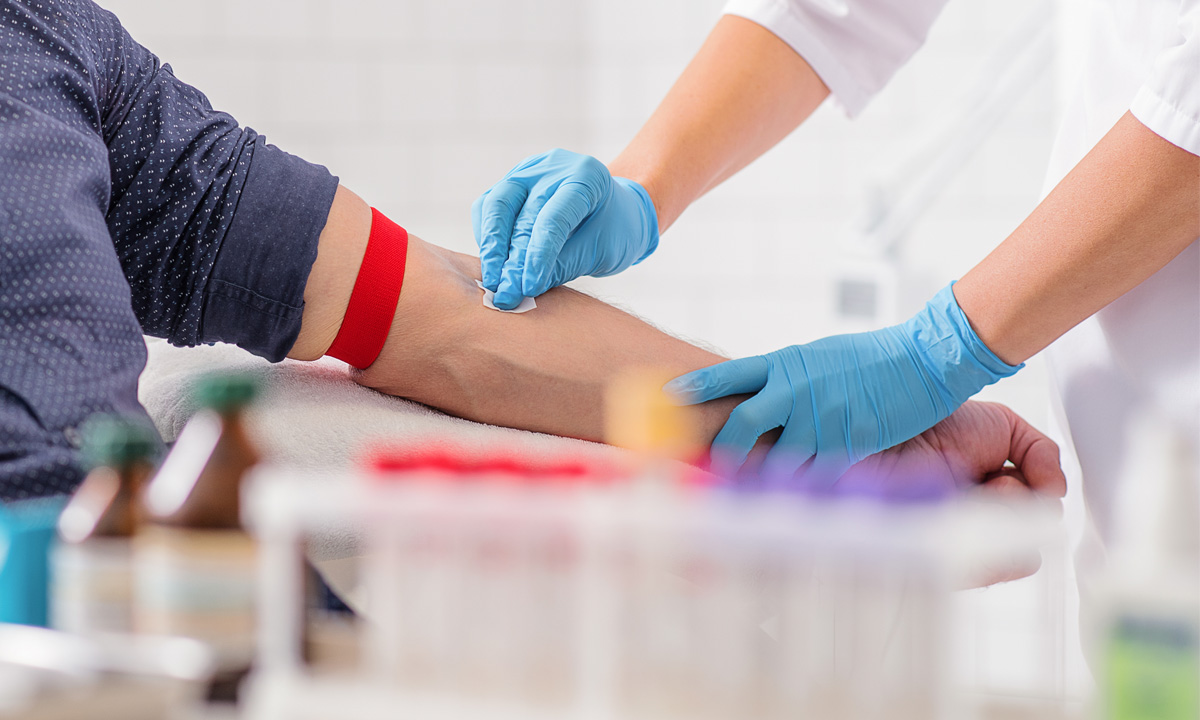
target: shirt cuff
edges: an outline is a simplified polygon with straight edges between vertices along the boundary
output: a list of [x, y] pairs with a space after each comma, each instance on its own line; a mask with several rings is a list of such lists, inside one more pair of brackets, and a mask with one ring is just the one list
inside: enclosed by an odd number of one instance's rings
[[1169, 142], [1195, 155], [1200, 155], [1200, 118], [1196, 117], [1177, 105], [1170, 102], [1149, 86], [1143, 86], [1137, 94], [1130, 108], [1131, 113], [1148, 128]]
[[206, 290], [200, 336], [202, 342], [229, 342], [275, 363], [285, 358], [294, 344], [300, 330], [307, 279], [317, 255], [317, 245], [339, 183], [327, 169], [288, 154], [259, 137], [255, 141], [249, 172], [226, 236], [217, 255]]
[[874, 95], [859, 84], [849, 70], [806, 24], [792, 12], [790, 4], [785, 0], [731, 0], [724, 8], [724, 14], [739, 16], [757, 23], [774, 34], [787, 44], [808, 63], [829, 89], [834, 100], [849, 117], [856, 117], [865, 107]]

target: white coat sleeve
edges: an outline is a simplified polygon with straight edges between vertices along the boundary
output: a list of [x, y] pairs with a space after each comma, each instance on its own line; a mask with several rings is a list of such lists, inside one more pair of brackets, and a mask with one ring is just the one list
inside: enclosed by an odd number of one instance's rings
[[947, 0], [731, 0], [725, 8], [725, 13], [743, 17], [762, 25], [792, 47], [814, 70], [830, 90], [835, 99], [851, 117], [857, 115], [925, 41], [929, 29]]
[[1175, 145], [1200, 156], [1200, 0], [1179, 0], [1178, 43], [1160, 52], [1155, 61], [1149, 76], [1136, 95], [1130, 109], [1135, 117], [1153, 131]]

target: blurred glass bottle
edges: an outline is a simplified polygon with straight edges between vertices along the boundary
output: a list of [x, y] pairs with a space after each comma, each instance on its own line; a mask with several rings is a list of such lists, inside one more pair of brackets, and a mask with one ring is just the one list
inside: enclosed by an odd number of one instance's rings
[[1200, 717], [1200, 528], [1196, 527], [1200, 505], [1199, 438], [1190, 437], [1183, 424], [1149, 413], [1134, 422], [1122, 492], [1115, 504], [1115, 542], [1108, 570], [1101, 583], [1100, 610], [1093, 636], [1099, 654], [1094, 665], [1099, 674], [1100, 716], [1106, 720], [1193, 720]]
[[703, 491], [716, 479], [689, 463], [702, 464], [705, 445], [694, 409], [682, 406], [661, 388], [676, 373], [648, 368], [621, 372], [608, 385], [605, 400], [605, 442], [627, 449], [629, 483], [614, 489], [613, 500], [618, 518], [608, 530], [612, 537], [602, 564], [611, 569], [608, 606], [615, 615], [610, 632], [614, 636], [612, 677], [617, 715], [648, 717], [703, 717], [717, 706], [716, 689], [705, 683], [704, 661], [697, 653], [712, 649], [703, 642], [719, 635], [720, 630], [698, 626], [706, 608], [725, 590], [722, 564], [708, 553], [700, 514], [711, 496]]
[[174, 446], [144, 494], [145, 528], [136, 536], [135, 551], [136, 600], [135, 627], [139, 632], [193, 637], [213, 647], [221, 673], [233, 676], [248, 668], [253, 654], [256, 545], [240, 524], [240, 486], [246, 474], [260, 459], [249, 437], [244, 413], [257, 394], [257, 382], [242, 375], [213, 375], [198, 382], [194, 397], [200, 409], [182, 430]]
[[154, 467], [154, 460], [162, 445], [156, 431], [145, 423], [117, 416], [100, 415], [92, 418], [83, 429], [83, 460], [91, 469], [69, 501], [58, 521], [59, 543], [53, 554], [51, 606], [51, 623], [58, 629], [73, 633], [128, 632], [132, 629], [133, 582], [132, 559], [132, 541], [139, 524], [139, 496]]
[[55, 496], [11, 502], [0, 502], [0, 623], [9, 623], [42, 626], [47, 626], [49, 612], [48, 601], [50, 553], [53, 545], [57, 520], [64, 506], [65, 497]]

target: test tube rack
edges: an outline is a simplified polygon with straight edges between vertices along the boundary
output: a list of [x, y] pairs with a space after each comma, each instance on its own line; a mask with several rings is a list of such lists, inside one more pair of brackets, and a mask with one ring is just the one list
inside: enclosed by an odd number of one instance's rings
[[[933, 503], [890, 504], [867, 498], [817, 498], [785, 493], [752, 493], [681, 486], [664, 466], [624, 483], [546, 477], [534, 483], [497, 469], [447, 476], [446, 471], [354, 472], [333, 476], [268, 466], [257, 471], [245, 489], [244, 520], [260, 542], [260, 615], [256, 669], [243, 693], [251, 720], [356, 717], [621, 720], [827, 718], [842, 720], [963, 720], [985, 716], [954, 688], [947, 645], [952, 626], [951, 593], [981, 579], [979, 570], [1016, 564], [1064, 542], [1056, 518], [1042, 508], [950, 500]], [[339, 524], [363, 533], [365, 601], [360, 626], [362, 659], [351, 672], [321, 673], [302, 660], [304, 538]]]

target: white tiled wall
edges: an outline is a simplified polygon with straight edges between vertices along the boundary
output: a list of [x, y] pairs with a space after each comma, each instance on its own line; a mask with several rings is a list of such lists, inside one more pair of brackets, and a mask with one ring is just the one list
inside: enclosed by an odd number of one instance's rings
[[[459, 251], [475, 251], [468, 210], [475, 197], [526, 155], [558, 146], [612, 159], [653, 109], [720, 15], [720, 0], [99, 0], [118, 14], [132, 33], [224, 109], [289, 151], [328, 166], [341, 180], [419, 236]], [[1041, 0], [973, 1], [951, 2], [922, 52], [853, 124], [830, 105], [768, 155], [698, 203], [665, 235], [657, 256], [619, 277], [579, 283], [586, 290], [631, 308], [667, 329], [738, 355], [762, 352], [835, 332], [862, 329], [835, 316], [834, 273], [864, 263], [851, 249], [860, 225], [869, 181], [901, 177], [914, 149], [938, 133], [986, 64], [990, 50]], [[910, 287], [898, 310], [903, 315], [981, 258], [1035, 206], [1053, 130], [1055, 72], [1047, 71], [1010, 112], [986, 146], [969, 161], [898, 254]], [[984, 394], [1008, 403], [1039, 426], [1046, 425], [1045, 374], [1036, 360], [1026, 372]]]

